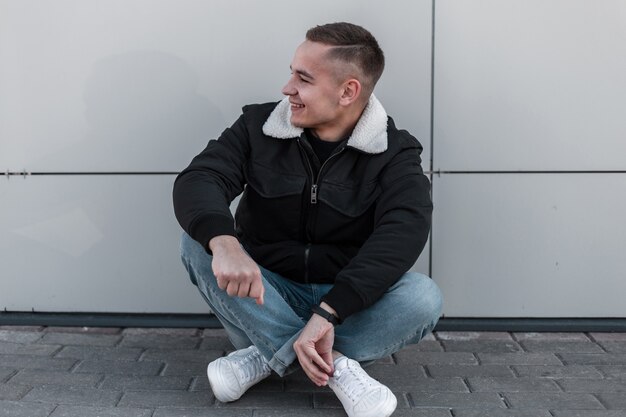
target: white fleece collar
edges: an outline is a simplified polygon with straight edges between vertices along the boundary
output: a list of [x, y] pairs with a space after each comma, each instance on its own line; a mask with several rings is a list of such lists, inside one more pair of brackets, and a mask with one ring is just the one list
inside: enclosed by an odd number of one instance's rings
[[[351, 135], [346, 145], [353, 147], [366, 153], [375, 154], [384, 152], [387, 148], [387, 113], [378, 99], [372, 94], [369, 101]], [[277, 106], [270, 115], [263, 127], [263, 134], [280, 139], [289, 139], [299, 137], [302, 133], [304, 129], [293, 126], [290, 121], [291, 117], [291, 111], [288, 97], [285, 97]]]

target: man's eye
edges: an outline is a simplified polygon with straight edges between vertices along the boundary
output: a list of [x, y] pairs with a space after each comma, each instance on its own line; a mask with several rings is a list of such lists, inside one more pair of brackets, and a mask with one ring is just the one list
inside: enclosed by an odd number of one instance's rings
[[301, 81], [305, 83], [309, 83], [311, 82], [303, 78], [300, 78]]

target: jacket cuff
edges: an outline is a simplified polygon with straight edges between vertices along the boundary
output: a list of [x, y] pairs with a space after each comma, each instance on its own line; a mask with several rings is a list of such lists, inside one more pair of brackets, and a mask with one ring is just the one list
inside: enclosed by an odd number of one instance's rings
[[360, 311], [365, 307], [359, 294], [352, 289], [349, 285], [342, 283], [336, 283], [328, 293], [322, 297], [321, 301], [325, 302], [334, 309], [342, 322], [349, 316]]
[[191, 227], [190, 236], [204, 246], [205, 250], [209, 251], [208, 243], [215, 236], [225, 235], [236, 236], [234, 225], [234, 220], [230, 217], [219, 214], [212, 214], [204, 217], [198, 221]]

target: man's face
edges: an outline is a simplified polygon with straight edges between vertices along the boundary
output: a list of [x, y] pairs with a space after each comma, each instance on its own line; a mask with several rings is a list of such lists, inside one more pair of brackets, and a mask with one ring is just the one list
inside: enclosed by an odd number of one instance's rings
[[291, 76], [288, 82], [282, 89], [282, 93], [288, 96], [291, 104], [291, 122], [294, 126], [311, 129], [318, 134], [326, 129], [331, 128], [337, 124], [342, 109], [338, 102], [342, 94], [342, 86], [338, 76], [340, 63], [327, 58], [326, 53], [332, 47], [324, 44], [309, 41], [305, 41], [297, 49], [291, 65]]

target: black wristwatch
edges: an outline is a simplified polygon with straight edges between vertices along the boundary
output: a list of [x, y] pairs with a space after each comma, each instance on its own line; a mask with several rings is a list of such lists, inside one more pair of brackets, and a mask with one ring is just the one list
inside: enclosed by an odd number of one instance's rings
[[322, 307], [318, 305], [314, 305], [312, 308], [312, 312], [324, 318], [334, 326], [335, 326], [341, 323], [340, 322], [339, 318], [322, 308]]

